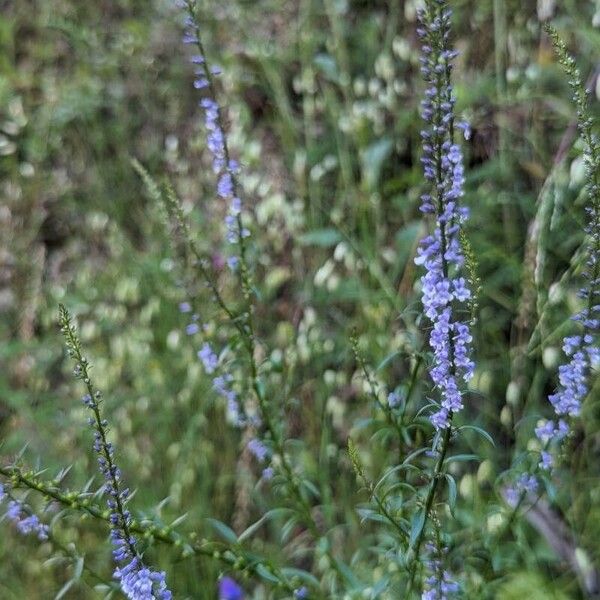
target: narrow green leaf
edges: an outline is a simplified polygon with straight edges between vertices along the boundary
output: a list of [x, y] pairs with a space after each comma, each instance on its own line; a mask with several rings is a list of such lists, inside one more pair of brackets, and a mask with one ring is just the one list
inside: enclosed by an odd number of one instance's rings
[[290, 538], [298, 522], [297, 516], [293, 516], [284, 524], [281, 530], [281, 542], [286, 543]]
[[456, 482], [453, 476], [449, 474], [445, 474], [445, 477], [448, 483], [448, 497], [450, 510], [453, 515], [454, 513], [454, 509], [456, 504], [457, 494], [457, 487]]
[[66, 582], [56, 595], [54, 599], [55, 600], [59, 600], [64, 597], [74, 584], [75, 580], [74, 581], [73, 579]]
[[290, 567], [285, 567], [280, 570], [285, 576], [291, 578], [296, 577], [307, 583], [308, 583], [318, 588], [320, 584], [319, 580], [315, 576], [308, 572], [301, 569]]
[[458, 454], [460, 455], [455, 455], [448, 458], [444, 461], [444, 464], [449, 464], [453, 462], [461, 462], [476, 461], [480, 460], [480, 456], [473, 454]]
[[77, 560], [74, 571], [73, 579], [78, 581], [81, 577], [83, 571], [84, 565], [84, 558], [80, 556]]
[[339, 571], [350, 585], [356, 589], [360, 584], [353, 571], [342, 561], [336, 558], [335, 559], [336, 564]]
[[377, 367], [376, 366], [375, 372], [377, 372], [381, 370], [387, 366], [394, 358], [402, 354], [402, 352], [400, 351], [394, 351], [383, 359]]
[[489, 442], [492, 446], [496, 447], [494, 441], [490, 434], [481, 428], [476, 426], [470, 425], [464, 425], [459, 428], [459, 431], [466, 430], [470, 430], [474, 431]]
[[266, 580], [275, 583], [279, 583], [279, 579], [269, 570], [262, 564], [258, 564], [256, 570], [259, 575]]
[[411, 523], [411, 529], [409, 542], [409, 546], [413, 547], [416, 541], [422, 532], [425, 521], [425, 510], [421, 509], [420, 511], [413, 516]]
[[213, 518], [208, 518], [207, 520], [219, 535], [226, 541], [232, 544], [237, 544], [238, 540], [237, 536], [233, 530], [230, 527], [218, 520]]
[[324, 228], [307, 232], [299, 237], [300, 244], [307, 246], [332, 247], [342, 240], [342, 236], [335, 228]]
[[277, 509], [270, 510], [257, 521], [249, 526], [247, 529], [242, 532], [238, 538], [238, 543], [241, 543], [253, 535], [261, 526], [267, 522], [272, 518], [278, 515], [288, 514], [291, 510], [284, 508], [275, 508]]

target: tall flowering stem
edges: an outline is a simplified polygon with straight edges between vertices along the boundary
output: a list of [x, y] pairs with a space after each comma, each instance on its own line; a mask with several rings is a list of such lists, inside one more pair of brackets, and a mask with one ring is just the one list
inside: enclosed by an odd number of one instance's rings
[[460, 240], [461, 224], [468, 218], [468, 210], [458, 205], [463, 194], [464, 172], [461, 148], [454, 140], [456, 129], [461, 129], [467, 138], [470, 130], [465, 123], [455, 124], [454, 109], [455, 99], [451, 83], [452, 63], [457, 54], [449, 47], [451, 13], [445, 0], [427, 0], [425, 8], [419, 13], [420, 25], [418, 32], [422, 42], [421, 70], [427, 86], [421, 112], [426, 125], [421, 134], [424, 153], [422, 160], [425, 178], [429, 184], [429, 191], [422, 196], [422, 212], [435, 218], [435, 230], [421, 241], [415, 262], [425, 267], [427, 273], [421, 278], [424, 313], [432, 323], [429, 341], [433, 354], [433, 363], [429, 373], [441, 398], [438, 407], [430, 419], [438, 434], [435, 439], [437, 458], [423, 509], [423, 524], [413, 544], [414, 556], [411, 564], [409, 586], [412, 587], [419, 561], [419, 553], [442, 473], [451, 435], [451, 422], [454, 414], [463, 408], [464, 383], [472, 377], [474, 364], [470, 357], [472, 340], [468, 323], [460, 320], [458, 313], [460, 305], [469, 301], [471, 296], [467, 281], [459, 274], [464, 261]]
[[559, 387], [548, 398], [554, 410], [557, 419], [544, 422], [536, 428], [536, 435], [543, 445], [540, 467], [549, 471], [555, 466], [555, 452], [569, 432], [569, 419], [579, 416], [583, 402], [589, 391], [590, 371], [600, 363], [600, 348], [598, 344], [598, 333], [600, 329], [600, 149], [598, 141], [593, 132], [593, 123], [588, 110], [588, 93], [583, 84], [581, 76], [574, 59], [569, 54], [564, 43], [554, 28], [548, 25], [545, 29], [551, 38], [558, 57], [568, 76], [577, 112], [578, 127], [584, 146], [584, 160], [589, 204], [585, 210], [589, 219], [585, 227], [589, 240], [585, 273], [586, 285], [579, 291], [579, 295], [584, 301], [586, 307], [572, 318], [581, 324], [582, 332], [565, 337], [563, 341], [563, 350], [569, 361], [559, 367]]
[[16, 499], [9, 496], [9, 492], [7, 488], [4, 484], [0, 483], [0, 505], [9, 498], [8, 507], [5, 516], [9, 520], [14, 524], [19, 532], [24, 535], [35, 534], [41, 542], [48, 539], [49, 535], [49, 529], [48, 525], [41, 522], [38, 516], [29, 510], [23, 503]]
[[[221, 107], [217, 100], [217, 94], [214, 77], [220, 73], [220, 68], [209, 65], [201, 37], [200, 27], [196, 13], [196, 4], [194, 0], [179, 0], [178, 4], [186, 11], [184, 43], [197, 47], [198, 53], [190, 58], [196, 68], [194, 86], [205, 94], [199, 103], [205, 114], [205, 125], [207, 133], [207, 146], [212, 156], [212, 166], [217, 179], [217, 194], [219, 198], [230, 202], [229, 210], [226, 218], [227, 240], [231, 243], [239, 243], [240, 256], [229, 260], [230, 267], [239, 269], [243, 292], [246, 303], [245, 314], [235, 315], [223, 299], [212, 276], [204, 265], [204, 259], [190, 236], [191, 248], [200, 266], [201, 273], [211, 288], [218, 303], [225, 312], [240, 334], [248, 355], [254, 391], [257, 397], [266, 426], [270, 429], [265, 398], [258, 380], [258, 368], [255, 357], [255, 337], [253, 319], [253, 308], [251, 300], [252, 283], [246, 257], [246, 246], [245, 239], [250, 235], [242, 220], [242, 202], [239, 196], [239, 184], [237, 178], [239, 166], [231, 157]], [[178, 213], [180, 223], [184, 222], [183, 215]]]
[[114, 547], [113, 556], [117, 565], [113, 575], [119, 581], [122, 591], [131, 600], [171, 600], [172, 596], [166, 585], [164, 572], [155, 572], [145, 566], [137, 549], [137, 542], [131, 530], [132, 518], [126, 506], [129, 499], [129, 489], [123, 485], [120, 470], [115, 461], [113, 444], [108, 441], [107, 433], [108, 423], [101, 415], [101, 393], [94, 387], [89, 374], [90, 366], [88, 360], [83, 356], [81, 345], [70, 315], [64, 306], [60, 304], [59, 313], [59, 321], [66, 343], [68, 353], [75, 362], [74, 375], [84, 383], [87, 392], [81, 399], [92, 415], [89, 419], [89, 424], [94, 431], [94, 449], [97, 454], [99, 469], [105, 479], [104, 488], [107, 495], [107, 505], [110, 512], [111, 540]]
[[227, 242], [239, 245], [240, 256], [229, 257], [229, 266], [236, 269], [239, 263], [241, 281], [244, 295], [248, 304], [251, 296], [252, 284], [246, 257], [246, 245], [245, 240], [250, 234], [248, 229], [243, 226], [242, 201], [239, 195], [239, 183], [237, 177], [239, 170], [239, 165], [231, 156], [224, 124], [222, 109], [217, 99], [215, 79], [221, 72], [219, 67], [209, 65], [200, 33], [200, 28], [196, 15], [196, 0], [179, 0], [179, 5], [186, 11], [184, 43], [197, 47], [198, 52], [191, 59], [196, 68], [195, 73], [194, 87], [205, 94], [199, 103], [204, 112], [207, 137], [207, 146], [212, 156], [212, 167], [217, 179], [216, 193], [219, 198], [229, 203], [225, 224], [227, 228]]
[[[228, 261], [231, 268], [239, 270], [246, 307], [244, 314], [237, 315], [229, 308], [219, 292], [212, 276], [203, 265], [204, 259], [192, 239], [188, 239], [192, 251], [200, 265], [201, 273], [207, 280], [219, 304], [241, 335], [248, 358], [252, 388], [257, 400], [263, 425], [269, 435], [274, 457], [278, 457], [279, 471], [285, 481], [288, 493], [294, 500], [306, 526], [315, 541], [324, 537], [312, 513], [312, 507], [303, 490], [300, 479], [295, 472], [286, 452], [284, 439], [270, 410], [256, 359], [256, 337], [253, 319], [252, 282], [246, 258], [246, 239], [249, 235], [248, 229], [244, 227], [242, 215], [242, 202], [239, 196], [238, 165], [231, 157], [224, 125], [222, 110], [217, 98], [215, 78], [221, 72], [218, 67], [209, 65], [201, 37], [200, 27], [197, 17], [195, 0], [177, 0], [178, 5], [186, 11], [184, 42], [196, 48], [199, 52], [190, 58], [196, 67], [194, 87], [205, 94], [199, 103], [205, 114], [205, 125], [207, 133], [207, 147], [211, 153], [213, 170], [217, 177], [217, 196], [230, 203], [225, 223], [227, 227], [227, 242], [239, 244], [240, 257], [233, 257]], [[249, 449], [257, 458], [264, 457], [265, 446], [259, 441]], [[334, 569], [343, 577], [339, 564], [328, 548], [326, 552]], [[267, 467], [262, 473], [269, 478], [274, 475], [273, 467]]]
[[[239, 545], [232, 546], [219, 541], [200, 540], [179, 534], [173, 528], [159, 525], [147, 520], [140, 521], [132, 520], [129, 529], [142, 537], [147, 537], [180, 550], [182, 558], [197, 556], [204, 559], [221, 561], [228, 568], [248, 572], [257, 577], [264, 577], [264, 572], [277, 578], [280, 586], [291, 593], [298, 589], [280, 568], [265, 558], [259, 557], [254, 553], [245, 553]], [[111, 514], [90, 500], [90, 493], [67, 492], [57, 488], [56, 483], [43, 480], [37, 474], [24, 471], [16, 466], [0, 466], [0, 475], [11, 481], [14, 487], [24, 487], [56, 502], [66, 508], [86, 514], [100, 521], [111, 523]], [[314, 598], [322, 598], [317, 589], [313, 590]]]
[[451, 415], [463, 409], [461, 384], [472, 376], [474, 365], [470, 357], [471, 337], [468, 324], [457, 317], [457, 305], [471, 299], [471, 293], [464, 277], [458, 275], [464, 259], [459, 237], [460, 226], [468, 216], [468, 209], [457, 204], [463, 194], [464, 172], [460, 147], [454, 141], [455, 125], [453, 112], [455, 100], [451, 83], [452, 61], [458, 53], [449, 49], [450, 19], [451, 13], [444, 0], [429, 0], [425, 9], [421, 12], [419, 34], [422, 40], [421, 70], [428, 86], [422, 104], [422, 116], [426, 124], [422, 134], [424, 155], [422, 159], [425, 177], [430, 185], [430, 191], [423, 195], [421, 209], [424, 213], [433, 215], [436, 220], [435, 231], [421, 241], [415, 263], [425, 266], [426, 272], [422, 279], [422, 299], [426, 316], [433, 322], [429, 340], [434, 356], [434, 363], [430, 375], [441, 396], [440, 408], [430, 418], [437, 431], [449, 427]]
[[427, 543], [425, 548], [426, 552], [424, 559], [424, 565], [430, 574], [426, 579], [425, 584], [425, 588], [422, 593], [421, 600], [447, 600], [456, 594], [459, 590], [458, 584], [453, 580], [453, 576], [445, 567], [445, 559], [447, 551], [443, 544], [440, 533], [439, 524], [435, 518], [435, 533], [433, 541]]
[[368, 493], [371, 501], [376, 505], [380, 513], [396, 531], [405, 543], [408, 538], [408, 533], [402, 522], [391, 512], [386, 503], [385, 498], [382, 498], [377, 491], [375, 484], [369, 480], [362, 464], [358, 450], [351, 437], [348, 440], [348, 454], [352, 464], [356, 476], [360, 479]]
[[576, 107], [578, 130], [584, 145], [584, 159], [587, 191], [590, 203], [586, 208], [586, 215], [590, 218], [584, 229], [589, 237], [584, 277], [588, 283], [579, 291], [579, 296], [584, 300], [585, 308], [573, 316], [573, 320], [580, 323], [582, 331], [575, 335], [566, 336], [563, 340], [563, 351], [569, 360], [559, 367], [559, 385], [554, 392], [547, 397], [554, 410], [555, 419], [545, 420], [539, 423], [534, 433], [541, 444], [541, 460], [526, 473], [522, 473], [514, 483], [505, 489], [504, 498], [511, 509], [505, 524], [496, 537], [500, 539], [509, 531], [521, 507], [536, 501], [540, 494], [538, 476], [543, 471], [551, 473], [556, 465], [556, 458], [564, 441], [568, 437], [570, 430], [569, 420], [579, 415], [584, 401], [589, 391], [589, 379], [592, 369], [600, 365], [600, 351], [598, 343], [598, 333], [600, 326], [600, 147], [592, 129], [593, 123], [588, 110], [588, 92], [583, 83], [579, 69], [556, 30], [547, 23], [544, 28], [551, 39], [560, 62], [569, 77], [569, 83], [573, 93], [572, 99]]
[[[53, 547], [59, 550], [72, 561], [76, 568], [81, 564], [88, 574], [100, 583], [106, 583], [105, 579], [98, 574], [85, 563], [72, 545], [65, 545], [56, 538], [51, 531], [49, 525], [43, 522], [27, 503], [13, 496], [11, 486], [0, 482], [0, 506], [4, 501], [8, 500], [8, 509], [4, 516], [13, 523], [20, 534], [25, 535], [35, 535], [40, 542], [50, 542]], [[10, 476], [18, 484], [19, 482], [14, 473]], [[7, 475], [6, 471], [2, 472], [2, 467], [0, 467], [0, 474]], [[46, 501], [50, 497], [46, 496]]]

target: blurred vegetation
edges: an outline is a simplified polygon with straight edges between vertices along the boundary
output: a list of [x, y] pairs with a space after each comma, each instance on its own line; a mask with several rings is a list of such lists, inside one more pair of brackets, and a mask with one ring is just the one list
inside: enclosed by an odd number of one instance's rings
[[[23, 452], [24, 462], [52, 473], [69, 464], [68, 485], [80, 489], [96, 470], [83, 411], [55, 320], [59, 301], [75, 312], [98, 387], [104, 391], [112, 432], [137, 510], [171, 521], [186, 511], [185, 528], [212, 537], [207, 517], [216, 517], [241, 532], [267, 509], [270, 494], [237, 431], [225, 422], [223, 406], [196, 358], [197, 344], [184, 334], [185, 320], [176, 307], [188, 297], [168, 226], [130, 163], [134, 156], [157, 178], [168, 177], [176, 187], [202, 246], [222, 263], [223, 208], [214, 200], [192, 72], [180, 41], [179, 13], [167, 0], [19, 0], [0, 0], [0, 437], [4, 457]], [[375, 427], [368, 391], [349, 344], [353, 328], [366, 363], [386, 390], [405, 384], [424, 344], [414, 252], [425, 227], [418, 209], [421, 186], [418, 109], [421, 91], [414, 1], [315, 0], [203, 2], [206, 43], [212, 59], [223, 66], [222, 95], [226, 103], [232, 147], [244, 166], [242, 182], [253, 217], [251, 255], [259, 293], [257, 323], [269, 382], [293, 438], [306, 440], [295, 458], [330, 503], [321, 518], [346, 525], [333, 533], [342, 551], [377, 542], [377, 528], [362, 524], [352, 507], [364, 500], [346, 454], [347, 437], [355, 439], [367, 469], [377, 476], [394, 446], [389, 430]], [[483, 462], [455, 464], [460, 500], [453, 531], [471, 541], [473, 554], [449, 556], [467, 572], [466, 598], [580, 598], [582, 593], [570, 568], [526, 518], [514, 524], [514, 541], [481, 556], [482, 537], [497, 526], [501, 500], [494, 482], [524, 448], [555, 384], [561, 341], [574, 311], [583, 220], [582, 164], [568, 88], [539, 21], [551, 17], [594, 86], [600, 63], [600, 3], [589, 0], [455, 0], [455, 44], [461, 52], [455, 78], [459, 114], [471, 122], [474, 134], [467, 144], [467, 203], [473, 211], [467, 230], [482, 283], [475, 333], [477, 371], [461, 422], [485, 427], [496, 441], [495, 448], [475, 435], [463, 438], [464, 451], [477, 453]], [[590, 564], [600, 565], [600, 461], [600, 385], [596, 382], [579, 423], [559, 489], [550, 489], [553, 506]], [[4, 525], [0, 539], [0, 599], [53, 598], [73, 572], [70, 564], [51, 560], [52, 547], [24, 538]], [[181, 597], [214, 599], [220, 564], [206, 559], [176, 560], [162, 547], [149, 550]], [[70, 515], [58, 523], [64, 543], [73, 542], [93, 570], [111, 579], [105, 527]], [[282, 552], [276, 522], [257, 533], [253, 547], [277, 559]], [[282, 553], [303, 567], [302, 530], [293, 531]], [[217, 310], [209, 307], [201, 316], [214, 340], [227, 340]], [[65, 598], [100, 598], [93, 578], [84, 577]], [[267, 588], [258, 582], [244, 583], [252, 598], [267, 598]], [[424, 405], [429, 388], [424, 377], [411, 402]], [[238, 293], [223, 275], [227, 295]], [[210, 295], [199, 287], [199, 303]]]

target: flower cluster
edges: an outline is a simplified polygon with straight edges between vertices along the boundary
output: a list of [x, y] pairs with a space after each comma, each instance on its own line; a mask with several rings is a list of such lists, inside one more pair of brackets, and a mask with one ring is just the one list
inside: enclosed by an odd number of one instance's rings
[[426, 547], [428, 555], [424, 562], [426, 567], [432, 574], [426, 578], [425, 584], [425, 588], [421, 595], [422, 600], [445, 600], [452, 595], [459, 591], [459, 586], [453, 579], [452, 575], [444, 569], [443, 560], [446, 549], [432, 543], [428, 543]]
[[172, 593], [167, 589], [164, 572], [154, 572], [144, 565], [136, 547], [137, 542], [131, 531], [132, 517], [126, 506], [130, 497], [129, 489], [123, 485], [121, 471], [116, 463], [113, 444], [107, 440], [108, 422], [102, 418], [100, 410], [101, 396], [100, 392], [94, 388], [88, 373], [89, 367], [87, 359], [82, 355], [80, 343], [69, 315], [65, 308], [60, 306], [60, 322], [69, 354], [75, 361], [74, 375], [83, 382], [87, 390], [82, 399], [83, 403], [90, 411], [92, 415], [88, 421], [94, 432], [94, 449], [97, 454], [99, 469], [104, 478], [104, 491], [107, 496], [107, 505], [110, 512], [111, 540], [113, 547], [113, 556], [117, 566], [114, 571], [114, 576], [119, 582], [123, 593], [131, 600], [171, 600]]
[[393, 391], [388, 394], [387, 399], [388, 406], [392, 409], [399, 408], [397, 407], [401, 406], [405, 399], [403, 395], [397, 391]]
[[[252, 438], [248, 444], [248, 449], [252, 455], [256, 458], [259, 463], [264, 463], [266, 464], [269, 459], [269, 450], [265, 444], [258, 438]], [[268, 480], [272, 478], [274, 474], [274, 470], [272, 466], [269, 465], [264, 467], [262, 475], [264, 479]]]
[[523, 496], [534, 495], [538, 489], [538, 482], [535, 476], [527, 473], [524, 473], [520, 475], [515, 484], [508, 487], [504, 490], [504, 497], [508, 505], [514, 508], [518, 505]]
[[[20, 533], [24, 535], [35, 534], [41, 542], [48, 539], [49, 531], [49, 526], [41, 522], [38, 516], [27, 511], [22, 503], [16, 500], [9, 500], [8, 507], [6, 513], [6, 518], [12, 522]], [[0, 504], [9, 496], [3, 484], [0, 484]]]
[[[185, 331], [188, 336], [192, 336], [200, 332], [201, 330], [200, 318], [198, 314], [195, 313], [191, 315], [191, 321], [185, 326]], [[192, 311], [191, 305], [187, 302], [183, 302], [179, 304], [180, 312], [184, 313], [188, 313]], [[198, 353], [199, 358], [201, 353]]]
[[205, 342], [197, 354], [202, 363], [207, 374], [211, 374], [217, 369], [219, 362], [218, 357], [208, 342]]
[[556, 450], [569, 431], [568, 419], [579, 416], [583, 401], [588, 393], [590, 372], [600, 364], [600, 348], [598, 344], [598, 335], [600, 327], [600, 187], [598, 182], [600, 167], [600, 147], [592, 130], [594, 123], [587, 112], [588, 92], [583, 86], [580, 73], [573, 58], [568, 54], [564, 43], [553, 28], [547, 27], [560, 61], [570, 78], [569, 82], [573, 90], [573, 100], [577, 110], [578, 127], [584, 146], [584, 158], [587, 192], [591, 203], [586, 209], [588, 220], [585, 230], [589, 237], [588, 256], [584, 276], [588, 283], [578, 292], [586, 307], [572, 318], [584, 328], [580, 334], [564, 337], [563, 350], [569, 361], [559, 367], [559, 387], [547, 398], [553, 407], [557, 420], [545, 422], [536, 428], [536, 435], [543, 446], [540, 465], [544, 470], [551, 470], [555, 463]]
[[[207, 146], [212, 158], [212, 168], [217, 178], [217, 184], [216, 188], [217, 196], [228, 204], [228, 210], [225, 220], [227, 241], [232, 244], [241, 243], [243, 239], [250, 235], [249, 230], [242, 225], [241, 215], [242, 209], [242, 202], [237, 193], [236, 177], [239, 172], [238, 162], [230, 158], [226, 135], [224, 130], [221, 107], [217, 101], [214, 86], [214, 77], [220, 75], [221, 71], [220, 67], [216, 66], [209, 67], [205, 56], [201, 39], [199, 26], [194, 15], [194, 4], [185, 0], [179, 4], [188, 11], [184, 21], [185, 29], [183, 39], [183, 43], [194, 45], [200, 53], [192, 55], [191, 60], [195, 67], [195, 74], [194, 87], [205, 94], [198, 103], [204, 112], [204, 123], [207, 136], [206, 140]], [[230, 268], [235, 269], [240, 261], [238, 256], [230, 256], [227, 261]]]
[[[453, 60], [457, 53], [449, 49], [450, 12], [444, 0], [431, 0], [420, 14], [421, 27], [417, 30], [422, 41], [421, 71], [428, 86], [422, 106], [422, 116], [427, 125], [422, 134], [424, 155], [422, 159], [425, 177], [430, 185], [430, 192], [422, 195], [421, 211], [436, 217], [435, 231], [421, 241], [415, 262], [425, 267], [427, 273], [421, 278], [424, 313], [433, 323], [429, 341], [434, 354], [434, 365], [430, 370], [430, 376], [441, 394], [441, 408], [430, 418], [436, 429], [445, 429], [449, 424], [450, 416], [463, 408], [461, 380], [468, 381], [473, 374], [474, 364], [470, 357], [470, 344], [472, 340], [468, 324], [457, 319], [455, 305], [469, 300], [471, 295], [467, 282], [457, 274], [464, 261], [459, 238], [460, 225], [468, 218], [468, 210], [457, 203], [463, 195], [464, 173], [461, 148], [454, 141], [454, 112], [455, 99], [450, 81]], [[464, 133], [468, 138], [468, 126], [461, 124]]]
[[[595, 291], [600, 283], [596, 277], [590, 283], [590, 288], [581, 290], [581, 295], [588, 299], [589, 306], [573, 318], [582, 323], [586, 331], [581, 335], [569, 336], [563, 339], [563, 350], [569, 361], [559, 367], [559, 386], [555, 392], [548, 397], [557, 417], [556, 421], [551, 420], [543, 423], [536, 428], [535, 432], [543, 447], [540, 466], [546, 470], [551, 470], [555, 463], [554, 455], [549, 451], [551, 447], [557, 447], [570, 431], [566, 418], [579, 416], [582, 403], [589, 391], [588, 378], [591, 369], [596, 367], [600, 361], [600, 350], [597, 344], [596, 335], [600, 327], [600, 322], [596, 315], [600, 310], [600, 305], [596, 304]], [[589, 265], [595, 268], [598, 259], [595, 255], [589, 261]]]
[[230, 421], [237, 427], [244, 427], [247, 423], [246, 417], [242, 410], [238, 394], [232, 387], [233, 376], [229, 373], [214, 377], [212, 383], [215, 391], [226, 400], [227, 406], [227, 414]]
[[[217, 177], [216, 193], [218, 197], [230, 205], [225, 221], [227, 231], [226, 238], [229, 243], [239, 243], [243, 254], [243, 240], [249, 235], [249, 231], [242, 225], [242, 202], [236, 191], [237, 186], [236, 177], [239, 172], [239, 164], [230, 158], [226, 135], [223, 127], [221, 109], [216, 99], [213, 77], [221, 73], [219, 68], [208, 66], [200, 36], [200, 30], [194, 14], [194, 4], [185, 0], [180, 3], [187, 11], [185, 23], [184, 43], [193, 44], [200, 52], [191, 57], [191, 61], [196, 67], [196, 79], [193, 84], [196, 89], [203, 90], [205, 95], [199, 103], [204, 112], [204, 122], [207, 135], [207, 146], [211, 154], [213, 171]], [[198, 352], [198, 357], [202, 362], [205, 372], [210, 375], [215, 374], [212, 381], [214, 390], [226, 400], [229, 420], [237, 427], [251, 427], [255, 429], [261, 426], [261, 418], [256, 414], [248, 415], [241, 405], [238, 394], [232, 387], [233, 376], [227, 372], [215, 373], [219, 368], [219, 358], [209, 342], [205, 342]], [[248, 443], [248, 449], [260, 463], [268, 463], [269, 452], [265, 444], [255, 437]], [[240, 261], [238, 256], [230, 256], [227, 261], [230, 268], [235, 271]], [[274, 473], [270, 464], [263, 467], [263, 479], [271, 479]], [[189, 324], [186, 331], [192, 334], [200, 330], [194, 322]], [[192, 309], [189, 303], [183, 303], [187, 312]], [[223, 585], [229, 585], [225, 578]]]
[[219, 581], [219, 600], [243, 600], [244, 594], [242, 589], [233, 578], [225, 576], [227, 577], [222, 577]]
[[171, 592], [167, 589], [165, 579], [165, 573], [153, 571], [146, 567], [138, 557], [134, 557], [122, 567], [115, 570], [115, 576], [120, 582], [121, 588], [125, 595], [132, 600], [170, 600], [172, 596]]
[[[251, 234], [242, 224], [242, 202], [237, 193], [237, 183], [236, 178], [239, 173], [239, 164], [230, 157], [227, 139], [224, 129], [221, 108], [216, 98], [214, 78], [222, 72], [218, 66], [209, 67], [205, 55], [198, 23], [195, 17], [195, 6], [191, 0], [181, 0], [177, 3], [186, 10], [183, 42], [194, 46], [199, 53], [191, 55], [191, 61], [195, 68], [194, 87], [205, 94], [198, 103], [204, 112], [204, 123], [207, 136], [206, 143], [212, 158], [212, 169], [217, 178], [216, 193], [219, 198], [228, 203], [228, 210], [225, 219], [227, 241], [232, 244], [239, 244], [243, 256], [243, 240]], [[246, 426], [249, 422], [242, 407], [237, 393], [232, 387], [233, 376], [226, 372], [213, 377], [213, 389], [226, 400], [228, 417], [235, 426], [240, 427]], [[209, 343], [205, 342], [198, 352], [198, 357], [201, 361], [207, 374], [214, 374], [219, 367], [219, 358]], [[228, 256], [227, 263], [232, 270], [236, 269], [240, 262], [240, 256]], [[200, 331], [200, 325], [194, 321], [186, 327], [186, 331], [190, 336]], [[187, 310], [192, 308], [187, 302], [183, 304]], [[250, 419], [256, 426], [257, 418]]]
[[[212, 380], [214, 390], [226, 400], [228, 419], [237, 427], [243, 427], [246, 422], [240, 403], [238, 395], [236, 391], [232, 389], [231, 384], [233, 377], [230, 373], [214, 374], [219, 368], [219, 358], [209, 342], [204, 342], [197, 355], [203, 365], [205, 372], [210, 375], [215, 374]], [[196, 313], [192, 314], [191, 322], [186, 327], [186, 333], [189, 335], [195, 335], [201, 331], [201, 327], [199, 323], [199, 317]], [[180, 312], [185, 313], [192, 313], [192, 306], [188, 301], [180, 303], [179, 308]]]

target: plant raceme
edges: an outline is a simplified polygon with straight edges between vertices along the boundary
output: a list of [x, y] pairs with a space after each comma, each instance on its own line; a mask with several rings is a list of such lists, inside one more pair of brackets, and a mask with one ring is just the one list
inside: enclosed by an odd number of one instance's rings
[[[480, 282], [476, 273], [476, 256], [468, 240], [469, 209], [464, 203], [466, 179], [462, 146], [471, 136], [469, 124], [457, 118], [453, 66], [458, 56], [451, 39], [452, 12], [446, 0], [426, 0], [419, 12], [420, 70], [426, 85], [421, 103], [423, 187], [420, 208], [430, 232], [419, 241], [414, 260], [418, 268], [421, 303], [411, 326], [417, 338], [424, 331], [428, 349], [414, 352], [408, 378], [395, 388], [385, 382], [385, 362], [374, 370], [363, 354], [365, 336], [352, 333], [348, 352], [371, 403], [372, 417], [344, 430], [349, 453], [332, 470], [353, 472], [368, 500], [352, 507], [336, 506], [320, 473], [337, 442], [324, 436], [319, 441], [319, 461], [314, 460], [310, 443], [298, 440], [284, 410], [291, 404], [287, 382], [274, 385], [269, 378], [277, 355], [260, 336], [264, 329], [257, 321], [261, 298], [255, 278], [252, 247], [260, 233], [254, 231], [251, 206], [244, 203], [243, 172], [230, 144], [226, 105], [219, 100], [221, 68], [213, 65], [207, 52], [199, 7], [194, 0], [179, 0], [176, 7], [183, 19], [183, 40], [194, 72], [193, 85], [203, 117], [204, 144], [210, 161], [210, 197], [225, 216], [218, 223], [219, 244], [224, 241], [226, 259], [214, 261], [193, 233], [189, 218], [171, 184], [158, 185], [140, 163], [133, 161], [152, 199], [166, 208], [166, 220], [191, 261], [182, 259], [179, 310], [183, 330], [232, 430], [241, 438], [241, 463], [247, 460], [261, 471], [256, 488], [263, 516], [238, 535], [227, 524], [211, 519], [218, 541], [179, 531], [179, 520], [170, 526], [132, 514], [133, 497], [111, 438], [110, 420], [70, 313], [61, 304], [58, 318], [77, 381], [84, 386], [82, 402], [87, 411], [101, 483], [96, 492], [63, 490], [63, 476], [51, 481], [25, 467], [22, 456], [0, 467], [0, 503], [6, 504], [5, 520], [19, 533], [60, 550], [60, 528], [24, 492], [70, 512], [90, 516], [109, 528], [114, 568], [108, 587], [133, 600], [167, 600], [177, 597], [177, 570], [187, 558], [216, 562], [219, 575], [205, 585], [208, 596], [228, 600], [248, 599], [258, 581], [257, 598], [420, 598], [430, 600], [465, 597], [475, 578], [465, 576], [463, 554], [474, 555], [485, 573], [499, 569], [484, 542], [457, 532], [459, 492], [454, 476], [459, 464], [478, 457], [453, 453], [469, 430], [492, 439], [474, 423], [465, 423], [465, 404], [476, 369], [473, 330]], [[512, 483], [498, 485], [497, 494], [504, 501], [496, 543], [501, 544], [524, 506], [531, 507], [560, 475], [560, 467], [600, 362], [600, 151], [580, 74], [555, 29], [547, 28], [573, 89], [585, 166], [587, 191], [585, 256], [579, 306], [561, 346], [567, 359], [558, 368], [558, 386], [547, 398], [553, 419], [540, 419], [528, 447], [536, 459], [521, 461], [504, 474]], [[249, 539], [272, 521], [281, 524], [281, 540], [298, 539], [297, 547], [271, 558], [263, 545]], [[383, 473], [377, 473], [355, 439], [371, 427], [369, 442], [387, 457]], [[173, 558], [168, 574], [151, 566], [160, 544]], [[346, 534], [357, 513], [368, 545]], [[416, 407], [412, 401], [417, 389], [427, 389], [428, 403]], [[207, 289], [211, 308], [219, 314], [217, 328], [208, 323]], [[323, 419], [335, 419], [335, 410], [324, 404]], [[429, 377], [420, 377], [423, 365]]]

